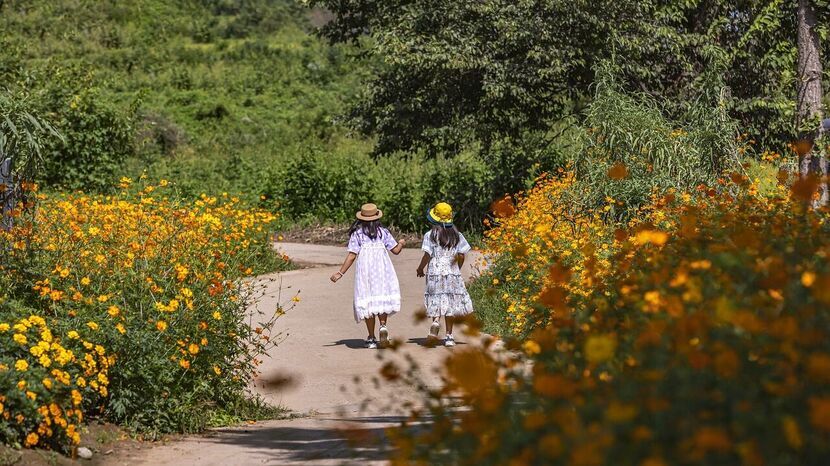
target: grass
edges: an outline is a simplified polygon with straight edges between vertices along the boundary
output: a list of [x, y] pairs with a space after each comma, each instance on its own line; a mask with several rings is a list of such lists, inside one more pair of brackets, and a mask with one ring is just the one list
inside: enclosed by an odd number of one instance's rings
[[282, 407], [272, 405], [263, 400], [261, 396], [257, 395], [249, 398], [243, 398], [221, 409], [214, 410], [210, 412], [207, 424], [208, 427], [222, 427], [240, 424], [249, 421], [255, 421], [274, 420], [287, 418], [290, 414], [290, 410]]
[[475, 280], [468, 286], [468, 290], [474, 303], [475, 317], [481, 322], [483, 331], [491, 335], [503, 337], [511, 334], [509, 326], [506, 320], [507, 315], [502, 301], [497, 294], [497, 290], [492, 284], [493, 277], [485, 271], [480, 277]]

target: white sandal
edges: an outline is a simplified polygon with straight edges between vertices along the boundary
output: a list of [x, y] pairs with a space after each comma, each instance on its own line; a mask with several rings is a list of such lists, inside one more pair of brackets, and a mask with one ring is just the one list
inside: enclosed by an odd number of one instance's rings
[[440, 324], [438, 320], [436, 319], [437, 320], [433, 320], [432, 324], [430, 326], [428, 337], [429, 340], [438, 340], [438, 338], [440, 330]]
[[379, 337], [380, 341], [379, 342], [381, 347], [385, 347], [388, 345], [389, 341], [389, 333], [387, 328], [385, 325], [381, 325], [379, 331]]

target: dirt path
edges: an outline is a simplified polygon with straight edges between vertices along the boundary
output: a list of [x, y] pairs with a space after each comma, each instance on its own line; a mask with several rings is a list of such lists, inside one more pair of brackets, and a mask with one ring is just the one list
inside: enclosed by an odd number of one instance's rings
[[[345, 248], [339, 247], [285, 243], [278, 246], [294, 260], [314, 267], [277, 274], [278, 280], [270, 285], [270, 294], [275, 294], [281, 285], [284, 298], [300, 291], [301, 300], [296, 308], [281, 319], [277, 325], [289, 335], [262, 365], [262, 378], [254, 389], [270, 402], [287, 407], [302, 417], [285, 420], [261, 422], [246, 426], [211, 430], [205, 435], [189, 437], [144, 451], [137, 457], [127, 460], [128, 464], [166, 465], [295, 464], [333, 465], [348, 464], [384, 464], [382, 448], [366, 441], [364, 447], [352, 448], [346, 440], [343, 428], [347, 429], [349, 438], [369, 438], [381, 435], [384, 428], [399, 422], [401, 413], [383, 407], [391, 400], [415, 399], [414, 393], [374, 385], [371, 380], [381, 367], [378, 350], [364, 350], [365, 326], [355, 324], [352, 316], [353, 270], [335, 285], [328, 280], [345, 257]], [[412, 318], [423, 302], [423, 279], [416, 278], [414, 271], [422, 254], [418, 249], [406, 249], [398, 256], [392, 256], [402, 289], [403, 311], [389, 320], [390, 336], [402, 343], [395, 359], [411, 355], [426, 369], [437, 368], [452, 348], [422, 346], [428, 329], [424, 323], [416, 324]], [[277, 300], [266, 295], [257, 305], [266, 310], [276, 308]], [[267, 381], [276, 381], [285, 377], [292, 378], [293, 385], [275, 387]], [[464, 268], [465, 277], [470, 277], [476, 261], [471, 256]], [[375, 400], [367, 406], [360, 404], [368, 396]], [[465, 344], [465, 338], [456, 332], [459, 344]], [[360, 382], [355, 383], [355, 376], [361, 376]]]

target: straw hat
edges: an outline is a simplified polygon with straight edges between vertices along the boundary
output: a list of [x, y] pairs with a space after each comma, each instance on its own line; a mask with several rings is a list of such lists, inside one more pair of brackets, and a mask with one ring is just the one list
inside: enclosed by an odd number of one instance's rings
[[367, 221], [372, 221], [380, 219], [383, 215], [382, 211], [378, 209], [376, 205], [372, 203], [367, 203], [362, 206], [360, 211], [356, 212], [356, 218], [360, 220]]
[[428, 210], [427, 218], [430, 223], [439, 224], [445, 227], [449, 227], [453, 225], [453, 211], [451, 206], [448, 203], [442, 202], [435, 205], [432, 209]]

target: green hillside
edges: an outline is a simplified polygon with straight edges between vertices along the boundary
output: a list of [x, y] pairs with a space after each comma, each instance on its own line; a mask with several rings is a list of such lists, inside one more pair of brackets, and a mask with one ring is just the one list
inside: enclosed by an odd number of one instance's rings
[[171, 180], [181, 196], [228, 192], [268, 208], [278, 209], [290, 220], [348, 221], [361, 203], [371, 200], [385, 208], [388, 222], [413, 232], [423, 228], [423, 213], [429, 204], [443, 199], [458, 206], [460, 221], [468, 228], [479, 228], [482, 214], [499, 190], [518, 188], [536, 174], [488, 159], [472, 146], [456, 158], [426, 158], [416, 153], [392, 154], [378, 160], [370, 156], [374, 141], [350, 134], [346, 120], [373, 68], [351, 45], [331, 45], [315, 34], [315, 26], [325, 21], [325, 14], [286, 0], [141, 0], [133, 2], [68, 0], [0, 2], [0, 78], [15, 101], [24, 101], [38, 114], [46, 115], [65, 136], [66, 142], [53, 141], [39, 179], [46, 188], [107, 192], [113, 190], [121, 176]]
[[[50, 188], [106, 190], [122, 176], [136, 176], [146, 169], [150, 176], [172, 178], [185, 196], [205, 191], [237, 191], [254, 198], [276, 189], [268, 186], [270, 172], [288, 156], [310, 151], [332, 154], [365, 153], [367, 144], [347, 138], [331, 123], [357, 88], [360, 67], [343, 47], [330, 47], [312, 35], [306, 12], [289, 1], [197, 1], [145, 0], [132, 2], [63, 0], [3, 2], [0, 26], [4, 33], [0, 41], [0, 79], [14, 94], [26, 93], [34, 106], [48, 113], [67, 137], [72, 154], [49, 156], [44, 180]], [[100, 139], [88, 133], [98, 128]], [[57, 146], [53, 152], [66, 152], [66, 148]]]

